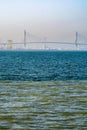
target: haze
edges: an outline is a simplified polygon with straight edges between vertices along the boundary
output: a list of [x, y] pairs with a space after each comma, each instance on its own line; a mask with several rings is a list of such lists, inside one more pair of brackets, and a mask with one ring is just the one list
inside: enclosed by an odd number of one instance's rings
[[74, 41], [75, 35], [74, 37], [76, 30], [85, 36], [87, 36], [87, 0], [0, 0], [0, 41], [4, 41], [10, 39], [14, 40], [15, 41], [22, 41], [23, 39], [23, 30], [26, 29], [29, 33], [33, 34], [42, 38], [47, 37], [48, 39], [48, 41]]

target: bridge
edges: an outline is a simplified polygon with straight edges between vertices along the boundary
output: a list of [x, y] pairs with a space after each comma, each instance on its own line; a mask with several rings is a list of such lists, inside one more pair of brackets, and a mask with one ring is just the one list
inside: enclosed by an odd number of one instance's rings
[[[47, 37], [42, 38], [30, 33], [25, 30], [24, 31], [24, 38], [23, 42], [12, 42], [12, 40], [8, 40], [7, 43], [2, 43], [0, 44], [4, 47], [1, 49], [13, 49], [11, 48], [20, 49], [33, 49], [32, 47], [34, 47], [34, 49], [38, 49], [38, 48], [41, 49], [56, 49], [60, 50], [58, 49], [63, 49], [64, 45], [66, 48], [66, 45], [68, 50], [68, 46], [74, 47], [74, 49], [77, 49], [82, 47], [83, 48], [87, 50], [87, 37], [86, 37], [81, 34], [77, 32], [75, 34], [75, 38], [74, 42], [63, 42], [59, 41], [61, 42], [57, 41], [47, 41]], [[61, 44], [62, 48], [57, 47], [60, 46]]]

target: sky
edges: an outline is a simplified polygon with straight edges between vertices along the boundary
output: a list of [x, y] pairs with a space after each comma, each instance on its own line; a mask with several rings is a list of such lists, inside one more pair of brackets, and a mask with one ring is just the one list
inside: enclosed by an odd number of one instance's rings
[[67, 42], [71, 41], [71, 42], [75, 41], [75, 33], [76, 31], [87, 37], [87, 0], [0, 0], [0, 42], [10, 39], [14, 41], [23, 41], [23, 31], [26, 30], [27, 32], [27, 40], [33, 41], [34, 38], [34, 41], [36, 36], [36, 39], [40, 38], [44, 40], [45, 38], [49, 41], [67, 41]]

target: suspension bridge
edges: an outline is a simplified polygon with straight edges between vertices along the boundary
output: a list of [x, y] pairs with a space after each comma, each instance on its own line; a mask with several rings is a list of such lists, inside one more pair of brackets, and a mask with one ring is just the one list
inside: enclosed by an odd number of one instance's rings
[[[65, 48], [66, 49], [77, 49], [75, 50], [80, 49], [86, 49], [87, 51], [87, 37], [86, 37], [81, 34], [77, 32], [75, 33], [75, 37], [74, 42], [69, 42], [49, 41], [48, 42], [47, 37], [44, 37], [42, 40], [42, 38], [35, 35], [31, 34], [25, 30], [24, 31], [24, 35], [23, 42], [13, 42], [12, 40], [8, 40], [7, 43], [1, 43], [2, 46], [4, 46], [0, 49], [42, 49], [46, 50], [55, 49], [60, 50], [61, 48], [61, 50]], [[60, 47], [61, 46], [63, 47]]]

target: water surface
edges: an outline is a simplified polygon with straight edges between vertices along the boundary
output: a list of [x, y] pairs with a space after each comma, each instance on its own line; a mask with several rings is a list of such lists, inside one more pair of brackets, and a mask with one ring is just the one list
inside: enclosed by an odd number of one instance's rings
[[86, 80], [87, 78], [87, 51], [66, 51], [1, 51], [0, 54], [0, 80], [28, 80], [41, 81], [59, 80]]
[[83, 52], [55, 51], [1, 51], [0, 54], [0, 130], [43, 130], [80, 130], [86, 130], [87, 128], [87, 52]]

